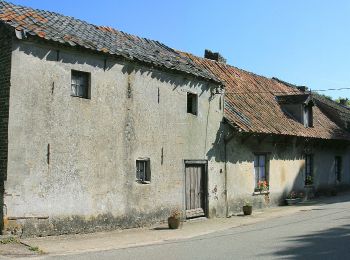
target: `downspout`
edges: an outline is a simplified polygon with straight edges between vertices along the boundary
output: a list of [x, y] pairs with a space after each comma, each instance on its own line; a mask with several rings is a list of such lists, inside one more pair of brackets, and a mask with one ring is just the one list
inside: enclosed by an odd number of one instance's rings
[[224, 158], [225, 156], [224, 160], [226, 161], [224, 161], [225, 181], [225, 203], [226, 211], [226, 215], [227, 219], [229, 217], [228, 214], [228, 199], [227, 182], [227, 150], [226, 145], [227, 143], [225, 139], [224, 140]]

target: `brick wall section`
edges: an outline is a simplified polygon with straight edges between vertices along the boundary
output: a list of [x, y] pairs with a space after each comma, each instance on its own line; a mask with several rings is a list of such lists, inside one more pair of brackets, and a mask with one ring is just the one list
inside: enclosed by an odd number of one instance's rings
[[9, 107], [10, 84], [11, 66], [12, 40], [12, 37], [7, 29], [0, 25], [0, 176], [1, 186], [3, 186], [3, 181], [6, 180], [7, 170], [8, 139], [8, 129]]

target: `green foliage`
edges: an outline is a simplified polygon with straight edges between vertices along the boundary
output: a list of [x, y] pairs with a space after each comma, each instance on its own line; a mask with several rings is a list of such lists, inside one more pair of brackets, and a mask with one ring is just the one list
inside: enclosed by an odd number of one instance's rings
[[27, 248], [31, 251], [36, 252], [40, 254], [41, 254], [45, 253], [37, 246], [30, 246]]
[[8, 244], [15, 243], [19, 243], [18, 239], [17, 239], [14, 237], [8, 237], [6, 238], [5, 238], [1, 240], [0, 239], [0, 244]]
[[350, 106], [350, 100], [347, 98], [340, 97], [334, 100], [338, 103], [340, 103], [340, 99], [341, 101], [342, 99], [346, 101], [345, 105]]

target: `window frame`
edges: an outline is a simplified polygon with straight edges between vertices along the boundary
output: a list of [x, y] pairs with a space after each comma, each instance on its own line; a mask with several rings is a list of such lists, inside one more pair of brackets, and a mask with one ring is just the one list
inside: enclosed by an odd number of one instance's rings
[[[254, 170], [255, 186], [254, 191], [257, 192], [261, 192], [261, 191], [258, 187], [258, 183], [261, 181], [266, 181], [268, 186], [267, 185], [267, 189], [266, 193], [269, 189], [269, 181], [268, 162], [269, 164], [268, 154], [266, 153], [254, 153]], [[264, 169], [264, 179], [260, 178], [260, 173], [261, 169]], [[261, 158], [263, 158], [264, 165], [261, 165]]]
[[337, 182], [340, 183], [342, 178], [341, 179], [342, 175], [341, 177], [342, 169], [342, 157], [340, 156], [335, 156], [334, 163], [335, 177]]
[[[306, 186], [310, 186], [314, 184], [314, 158], [313, 154], [304, 154], [305, 162], [305, 166], [304, 173], [305, 171], [304, 185]], [[308, 180], [308, 176], [311, 176], [311, 181]]]
[[[150, 159], [148, 158], [138, 158], [136, 161], [136, 181], [143, 184], [147, 184], [151, 183], [151, 170]], [[142, 172], [141, 170], [141, 165], [143, 170]]]
[[187, 92], [186, 98], [187, 104], [186, 102], [187, 108], [187, 113], [190, 114], [197, 116], [198, 116], [198, 94], [190, 92]]
[[76, 97], [86, 99], [91, 99], [91, 73], [82, 71], [75, 70], [71, 70], [71, 89], [70, 94], [72, 97]]

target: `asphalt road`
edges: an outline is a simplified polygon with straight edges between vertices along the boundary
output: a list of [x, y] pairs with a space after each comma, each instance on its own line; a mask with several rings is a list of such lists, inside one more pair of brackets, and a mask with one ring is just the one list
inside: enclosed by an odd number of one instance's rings
[[48, 256], [43, 259], [67, 259], [82, 260], [127, 259], [163, 259], [167, 260], [176, 259], [279, 259], [350, 259], [350, 202], [345, 201], [341, 202], [320, 205], [312, 210], [305, 210], [292, 215], [266, 221], [251, 225], [243, 226], [190, 239], [173, 241], [169, 241], [159, 244], [107, 251], [87, 253], [77, 255], [59, 256]]

